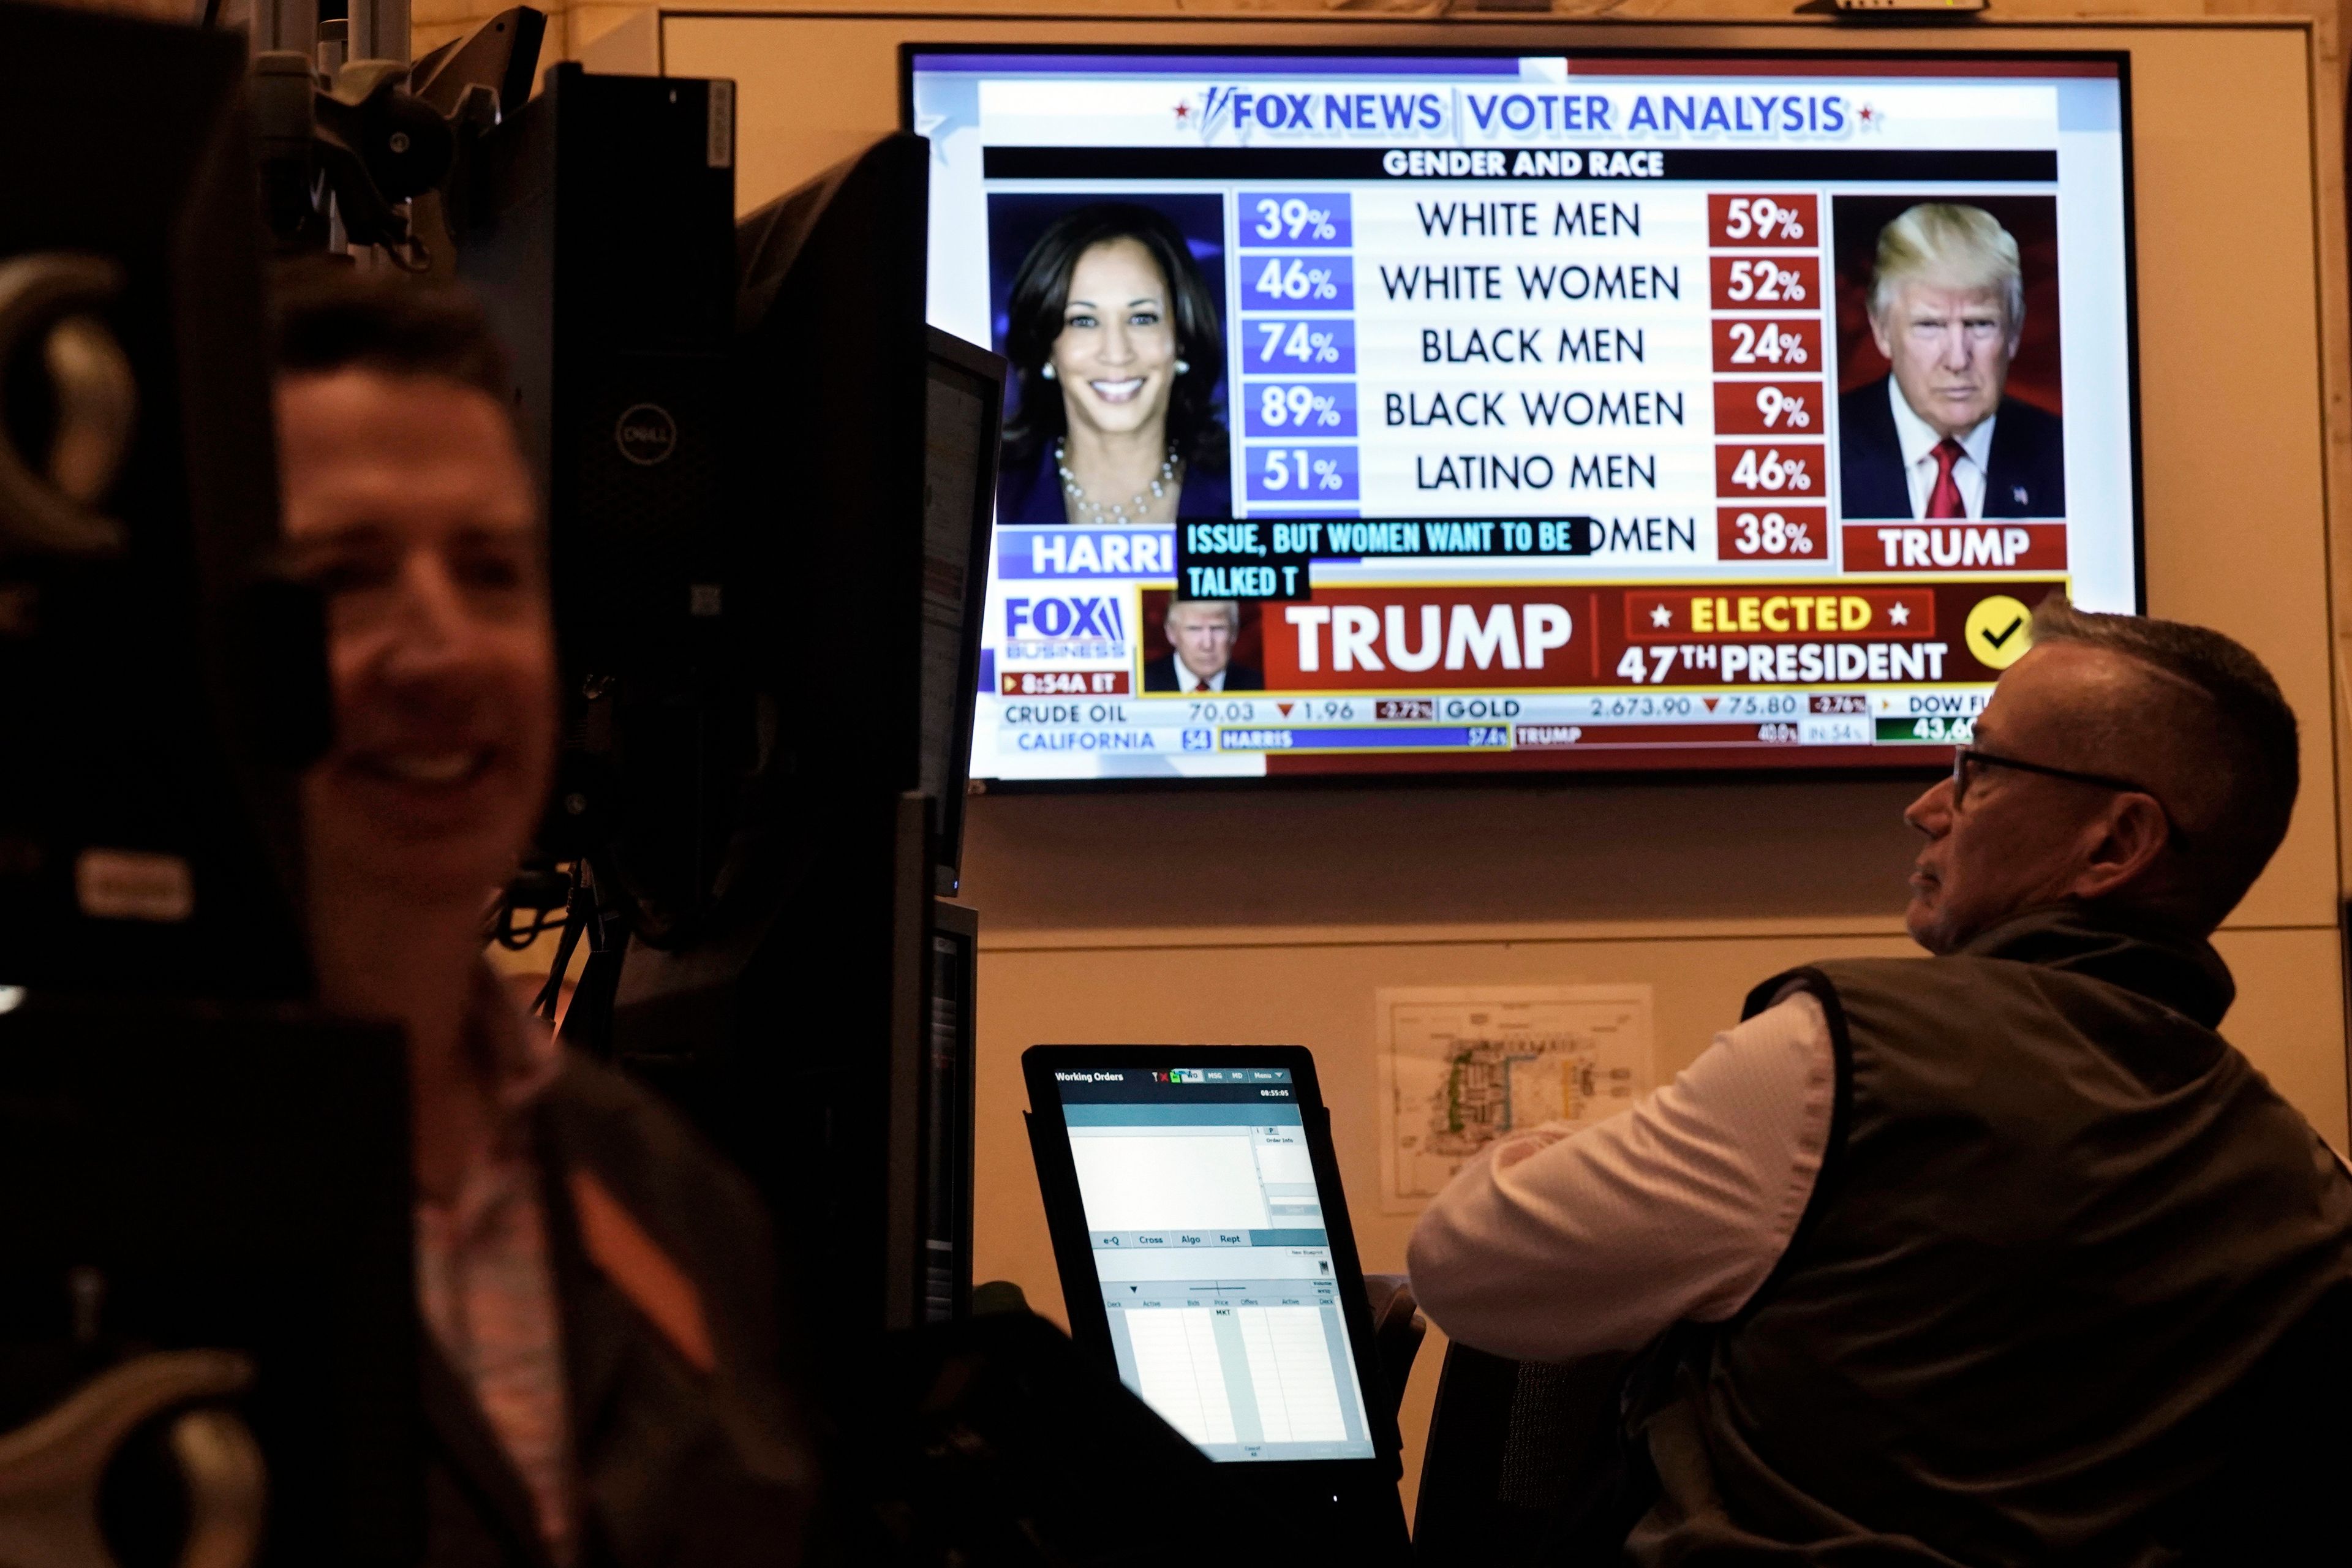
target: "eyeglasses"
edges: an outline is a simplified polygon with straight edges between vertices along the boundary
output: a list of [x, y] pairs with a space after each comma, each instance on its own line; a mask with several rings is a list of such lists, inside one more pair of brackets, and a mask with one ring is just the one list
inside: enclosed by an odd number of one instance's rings
[[1967, 747], [1955, 750], [1952, 773], [1953, 804], [1956, 809], [1964, 803], [1973, 769], [1997, 767], [2096, 786], [2113, 791], [2145, 795], [2155, 800], [2168, 825], [2171, 844], [2177, 848], [2185, 847], [2185, 837], [2161, 800], [2144, 784], [2114, 776], [2076, 771], [2007, 757]]

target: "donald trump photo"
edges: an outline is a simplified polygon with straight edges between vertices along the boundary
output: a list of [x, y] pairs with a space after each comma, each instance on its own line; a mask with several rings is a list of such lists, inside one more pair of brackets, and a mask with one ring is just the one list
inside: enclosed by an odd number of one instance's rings
[[1199, 694], [1263, 690], [1265, 681], [1257, 669], [1234, 662], [1234, 651], [1242, 631], [1242, 607], [1234, 600], [1190, 600], [1176, 598], [1168, 605], [1162, 629], [1171, 650], [1144, 665], [1144, 689], [1149, 692], [1183, 692]]
[[1872, 338], [1891, 366], [1891, 374], [1844, 394], [1840, 400], [1840, 464], [1843, 516], [1849, 519], [2061, 518], [2065, 514], [2063, 426], [2060, 416], [2005, 395], [2023, 324], [2024, 299], [2017, 241], [1991, 214], [1976, 205], [1922, 202], [1890, 221], [1878, 236], [1868, 311]]

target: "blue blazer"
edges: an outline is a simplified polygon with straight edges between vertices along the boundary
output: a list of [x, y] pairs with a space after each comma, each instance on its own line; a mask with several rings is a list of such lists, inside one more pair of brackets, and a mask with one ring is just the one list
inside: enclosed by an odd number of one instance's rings
[[[1055, 467], [1052, 447], [1048, 444], [1026, 468], [1005, 467], [999, 475], [997, 524], [1002, 525], [1064, 524], [1068, 519], [1061, 486]], [[1197, 460], [1187, 464], [1176, 514], [1181, 518], [1229, 519], [1232, 515], [1231, 479], [1221, 468], [1213, 471]]]
[[[1999, 406], [1988, 461], [1983, 515], [1988, 518], [2062, 518], [2066, 514], [2062, 418], [2032, 405], [2004, 396]], [[1844, 395], [1840, 401], [1840, 462], [1843, 517], [1849, 520], [1910, 519], [1913, 510], [1900, 444], [1890, 403], [1889, 377], [1882, 377]]]

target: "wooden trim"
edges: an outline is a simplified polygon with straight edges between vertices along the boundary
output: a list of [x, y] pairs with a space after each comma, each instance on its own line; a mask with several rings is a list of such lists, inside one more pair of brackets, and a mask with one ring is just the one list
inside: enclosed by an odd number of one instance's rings
[[697, 5], [658, 7], [664, 19], [769, 16], [776, 18], [1004, 24], [1038, 23], [1148, 24], [1234, 27], [1394, 28], [1535, 35], [1560, 26], [1747, 26], [1772, 25], [1819, 30], [1886, 47], [1928, 47], [1986, 28], [2042, 27], [2300, 26], [2336, 19], [2336, 7], [2319, 0], [2233, 13], [2225, 0], [2142, 0], [2130, 14], [2059, 0], [1996, 0], [1992, 11], [1900, 26], [1799, 8], [1798, 0], [1558, 0], [1549, 12], [1481, 12], [1470, 7], [1320, 7], [1311, 5], [1094, 3], [1090, 0], [904, 0], [887, 5], [845, 4], [833, 0], [702, 0]]

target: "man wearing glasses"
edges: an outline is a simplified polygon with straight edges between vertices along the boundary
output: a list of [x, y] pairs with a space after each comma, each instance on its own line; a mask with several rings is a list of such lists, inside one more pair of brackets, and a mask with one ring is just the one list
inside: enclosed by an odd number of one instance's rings
[[1838, 960], [1769, 979], [1750, 995], [1748, 1018], [1640, 1107], [1583, 1131], [1545, 1128], [1498, 1144], [1465, 1169], [1416, 1226], [1409, 1258], [1420, 1302], [1453, 1338], [1505, 1356], [1549, 1362], [1639, 1351], [1625, 1403], [1628, 1462], [1575, 1531], [1631, 1563], [2023, 1563], [2293, 1561], [2344, 1440], [2285, 1436], [2337, 1420], [2352, 1297], [2352, 1176], [2216, 1030], [2234, 987], [2208, 939], [2283, 841], [2297, 786], [2296, 721], [2260, 661], [2220, 634], [2168, 622], [2075, 612], [2054, 594], [2034, 615], [2032, 648], [2005, 673], [1955, 767], [1905, 812], [1922, 835], [1906, 925], [1934, 960]]

